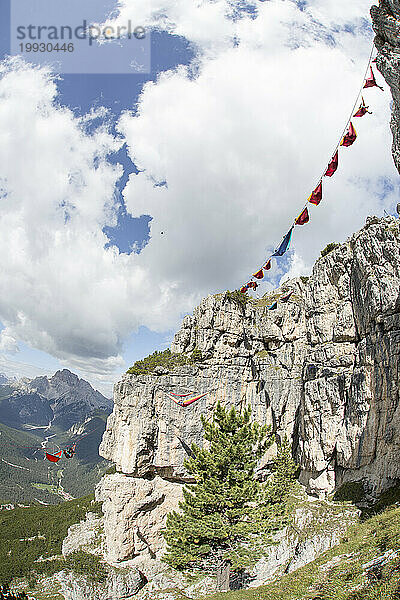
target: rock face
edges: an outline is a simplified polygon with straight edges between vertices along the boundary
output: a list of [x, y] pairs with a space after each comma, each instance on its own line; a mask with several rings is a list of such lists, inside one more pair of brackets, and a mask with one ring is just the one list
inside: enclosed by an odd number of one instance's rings
[[[376, 494], [400, 478], [400, 405], [398, 392], [400, 339], [400, 222], [392, 218], [368, 218], [366, 226], [345, 243], [317, 261], [311, 277], [289, 281], [268, 297], [242, 304], [227, 294], [205, 298], [191, 316], [185, 317], [181, 330], [176, 334], [172, 347], [174, 353], [190, 353], [196, 348], [202, 352], [204, 360], [194, 365], [142, 376], [125, 375], [115, 388], [115, 405], [99, 450], [104, 457], [115, 462], [117, 474], [104, 478], [97, 491], [98, 499], [104, 500], [106, 543], [110, 560], [127, 560], [144, 553], [160, 559], [164, 547], [159, 531], [168, 511], [176, 507], [181, 496], [182, 483], [188, 480], [183, 463], [192, 442], [202, 444], [200, 414], [209, 417], [218, 400], [238, 408], [250, 404], [255, 419], [272, 427], [279, 437], [287, 436], [292, 440], [294, 454], [301, 468], [301, 480], [310, 493], [323, 497], [348, 481], [362, 481], [367, 492]], [[170, 401], [166, 392], [209, 394], [186, 409]], [[288, 304], [279, 303], [277, 311], [269, 311], [267, 307], [279, 293], [294, 291]], [[259, 466], [260, 476], [268, 472], [268, 457]]]
[[377, 66], [385, 78], [391, 90], [394, 102], [393, 106], [392, 127], [394, 141], [393, 146], [393, 154], [394, 160], [399, 171], [400, 171], [400, 4], [399, 0], [380, 0], [379, 7], [373, 6], [371, 10], [374, 29], [377, 35], [375, 42], [379, 52], [377, 60]]

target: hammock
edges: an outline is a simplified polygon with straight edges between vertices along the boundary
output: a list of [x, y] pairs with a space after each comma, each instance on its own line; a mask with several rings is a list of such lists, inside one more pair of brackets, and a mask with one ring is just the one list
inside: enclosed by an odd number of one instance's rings
[[50, 461], [51, 462], [56, 463], [62, 458], [63, 450], [60, 450], [60, 451], [54, 454], [51, 454], [47, 452], [45, 452], [46, 459]]
[[295, 222], [296, 225], [303, 225], [309, 222], [310, 218], [309, 217], [309, 213], [307, 208], [307, 206], [297, 218]]
[[283, 256], [290, 247], [291, 239], [292, 238], [293, 226], [292, 227], [289, 231], [284, 237], [280, 245], [273, 255], [271, 256]]
[[262, 268], [267, 271], [268, 270], [270, 270], [272, 265], [271, 264], [271, 260], [268, 260], [267, 264], [266, 262], [266, 265]]
[[367, 89], [373, 87], [377, 87], [383, 91], [383, 87], [379, 86], [376, 81], [374, 73], [372, 69], [372, 67], [370, 67], [370, 77], [366, 79], [364, 86], [364, 89]]
[[351, 121], [349, 127], [348, 131], [342, 140], [340, 145], [345, 147], [349, 147], [350, 146], [355, 142], [357, 138], [357, 134], [353, 125]]
[[332, 177], [333, 175], [336, 171], [338, 167], [339, 157], [338, 152], [337, 150], [334, 156], [329, 164], [326, 173], [325, 171], [325, 176], [328, 177]]
[[253, 277], [260, 280], [261, 279], [263, 279], [264, 275], [263, 269], [262, 269], [257, 272], [253, 274]]
[[184, 396], [181, 396], [167, 392], [166, 393], [170, 399], [172, 399], [177, 405], [182, 407], [186, 407], [208, 395], [208, 393], [203, 394], [192, 397], [185, 400], [177, 400], [175, 396], [183, 398], [189, 396], [189, 394]]
[[323, 194], [322, 187], [322, 180], [312, 193], [308, 199], [308, 202], [316, 206], [318, 206], [322, 199]]

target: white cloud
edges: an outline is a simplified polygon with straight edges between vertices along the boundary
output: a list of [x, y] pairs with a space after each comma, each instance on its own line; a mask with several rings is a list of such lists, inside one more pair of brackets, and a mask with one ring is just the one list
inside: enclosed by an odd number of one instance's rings
[[13, 353], [11, 354], [18, 352], [18, 345], [17, 341], [11, 333], [7, 329], [3, 329], [0, 333], [0, 352]]
[[[121, 139], [114, 139], [104, 126], [90, 135], [85, 129], [86, 119], [77, 120], [70, 111], [57, 104], [56, 85], [48, 72], [15, 62], [4, 64], [0, 86], [0, 182], [7, 195], [0, 196], [0, 316], [9, 337], [24, 341], [58, 358], [63, 364], [106, 383], [122, 365], [123, 342], [140, 324], [161, 332], [177, 326], [180, 314], [191, 310], [201, 296], [242, 284], [287, 230], [326, 165], [359, 87], [373, 36], [364, 30], [370, 2], [337, 3], [313, 0], [303, 12], [292, 1], [257, 2], [258, 18], [231, 19], [232, 3], [225, 0], [194, 2], [166, 0], [122, 0], [119, 21], [131, 18], [133, 23], [151, 25], [183, 35], [200, 47], [195, 78], [191, 69], [182, 67], [146, 85], [134, 114], [126, 113], [119, 123]], [[342, 149], [340, 170], [331, 181], [325, 180], [325, 200], [312, 212], [310, 225], [296, 228], [291, 273], [306, 272], [327, 242], [340, 241], [363, 224], [367, 216], [397, 202], [398, 186], [381, 201], [382, 180], [390, 181], [396, 175], [390, 153], [389, 94], [372, 89], [365, 94], [375, 114], [358, 121], [359, 139], [351, 149]], [[152, 214], [151, 240], [140, 255], [122, 255], [114, 248], [105, 249], [104, 225], [115, 224], [114, 187], [122, 171], [108, 162], [108, 155], [119, 148], [125, 137], [132, 158], [143, 172], [131, 176], [125, 190], [126, 205], [133, 215]]]
[[106, 157], [121, 146], [122, 140], [113, 138], [103, 127], [90, 134], [85, 131], [86, 118], [80, 123], [69, 110], [57, 105], [56, 84], [46, 70], [29, 67], [17, 59], [2, 64], [0, 86], [0, 212], [0, 318], [5, 327], [1, 340], [3, 351], [16, 350], [13, 340], [20, 340], [57, 358], [65, 365], [110, 377], [111, 372], [122, 369], [121, 353], [125, 337], [143, 322], [155, 328], [164, 327], [164, 313], [171, 298], [170, 285], [163, 280], [155, 290], [151, 275], [140, 266], [134, 256], [120, 255], [115, 248], [104, 249], [108, 239], [102, 232], [102, 228], [115, 222], [114, 195], [116, 182], [121, 175], [122, 169], [109, 163]]
[[[156, 264], [162, 276], [175, 280], [182, 291], [188, 288], [200, 293], [239, 286], [255, 270], [260, 268], [267, 253], [279, 241], [301, 209], [327, 164], [360, 87], [369, 53], [371, 37], [359, 32], [357, 54], [348, 54], [346, 48], [355, 46], [353, 34], [340, 30], [337, 35], [341, 45], [334, 46], [318, 40], [317, 29], [326, 30], [327, 24], [315, 23], [315, 14], [301, 12], [292, 2], [263, 2], [256, 20], [245, 19], [238, 24], [241, 43], [202, 61], [198, 77], [191, 77], [190, 69], [182, 68], [161, 75], [157, 83], [145, 86], [136, 115], [126, 114], [120, 121], [121, 132], [127, 139], [131, 157], [143, 171], [138, 175], [132, 175], [125, 191], [126, 204], [133, 214], [152, 214], [152, 241], [141, 254], [141, 264], [151, 268]], [[324, 180], [325, 196], [321, 206], [312, 211], [311, 223], [295, 231], [294, 246], [306, 272], [327, 242], [341, 240], [364, 223], [367, 214], [384, 212], [376, 190], [381, 177], [394, 178], [395, 172], [390, 153], [389, 94], [370, 89], [366, 94], [375, 114], [356, 123], [360, 138], [352, 149], [342, 149], [340, 170], [332, 180]], [[386, 206], [393, 204], [398, 188], [385, 199]], [[167, 180], [167, 187], [154, 187], [154, 181]], [[360, 2], [357, 15], [350, 9], [350, 18], [362, 15]]]

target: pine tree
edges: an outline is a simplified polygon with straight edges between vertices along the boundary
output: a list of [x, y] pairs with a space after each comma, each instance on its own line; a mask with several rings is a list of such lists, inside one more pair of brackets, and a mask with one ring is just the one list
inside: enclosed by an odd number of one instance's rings
[[206, 449], [192, 445], [192, 456], [185, 462], [185, 466], [196, 482], [184, 490], [184, 501], [179, 504], [180, 512], [173, 512], [168, 515], [164, 536], [167, 542], [167, 551], [164, 560], [174, 568], [181, 569], [190, 566], [214, 573], [223, 565], [230, 565], [233, 571], [242, 571], [259, 552], [261, 539], [265, 543], [268, 536], [278, 526], [273, 515], [279, 515], [281, 525], [283, 514], [282, 503], [288, 492], [295, 468], [286, 448], [284, 455], [279, 454], [272, 482], [264, 486], [255, 479], [255, 471], [258, 460], [275, 440], [269, 429], [251, 421], [251, 410], [246, 408], [243, 413], [237, 413], [234, 408], [228, 411], [218, 403], [211, 423], [202, 418], [205, 439], [208, 443]]

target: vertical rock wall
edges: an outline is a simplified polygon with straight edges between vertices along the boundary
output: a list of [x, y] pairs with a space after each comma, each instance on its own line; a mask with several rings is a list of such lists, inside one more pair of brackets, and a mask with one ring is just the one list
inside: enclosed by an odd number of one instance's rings
[[[384, 219], [369, 218], [365, 227], [345, 243], [317, 262], [309, 279], [290, 281], [268, 297], [242, 304], [226, 294], [205, 298], [191, 316], [186, 316], [172, 346], [172, 352], [190, 354], [195, 348], [202, 352], [204, 360], [195, 365], [176, 368], [172, 372], [160, 367], [152, 375], [125, 375], [115, 388], [115, 409], [109, 420], [101, 447], [101, 454], [116, 464], [117, 474], [104, 478], [97, 491], [98, 498], [104, 500], [105, 527], [109, 558], [126, 561], [142, 554], [159, 558], [165, 548], [160, 532], [168, 512], [177, 507], [182, 493], [182, 484], [189, 479], [184, 467], [184, 460], [192, 443], [202, 444], [201, 415], [210, 418], [217, 401], [240, 408], [249, 405], [256, 420], [270, 425], [279, 437], [287, 436], [292, 440], [295, 456], [301, 467], [301, 480], [310, 492], [320, 496], [328, 494], [346, 481], [363, 480], [367, 492], [378, 492], [400, 479], [400, 404], [399, 400], [400, 302], [400, 242], [399, 221], [390, 217]], [[169, 391], [177, 393], [193, 392], [209, 394], [186, 409], [178, 406], [165, 394]], [[278, 293], [294, 291], [288, 304], [279, 303], [277, 311], [268, 311], [269, 306]], [[268, 455], [259, 466], [260, 474], [268, 472]]]

